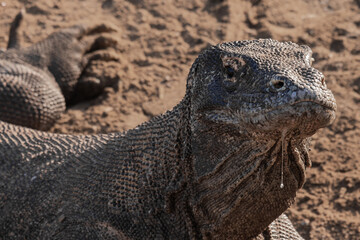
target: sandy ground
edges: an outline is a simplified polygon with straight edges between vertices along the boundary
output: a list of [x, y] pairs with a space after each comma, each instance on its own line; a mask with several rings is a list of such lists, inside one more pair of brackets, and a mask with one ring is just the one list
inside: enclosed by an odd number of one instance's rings
[[22, 31], [24, 47], [45, 37], [54, 31], [78, 23], [93, 23], [106, 22], [117, 27], [118, 31], [110, 35], [117, 40], [116, 52], [120, 62], [94, 62], [92, 67], [98, 75], [117, 80], [118, 84], [113, 87], [106, 88], [104, 93], [96, 99], [70, 107], [52, 129], [53, 132], [72, 133], [93, 133], [121, 131], [131, 128], [172, 107], [182, 98], [185, 90], [185, 82], [189, 67], [200, 51], [208, 45], [226, 41], [269, 37], [282, 41], [290, 41], [308, 45], [313, 49], [315, 61], [314, 66], [325, 74], [328, 87], [333, 91], [338, 103], [337, 120], [329, 127], [321, 130], [314, 136], [311, 156], [314, 166], [307, 171], [307, 181], [303, 189], [299, 191], [297, 201], [287, 212], [299, 232], [307, 239], [360, 239], [360, 60], [360, 1], [340, 0], [250, 0], [192, 0], [188, 1], [172, 0], [85, 0], [0, 0], [0, 47], [6, 47], [9, 25], [12, 19], [21, 8], [25, 6], [27, 13]]

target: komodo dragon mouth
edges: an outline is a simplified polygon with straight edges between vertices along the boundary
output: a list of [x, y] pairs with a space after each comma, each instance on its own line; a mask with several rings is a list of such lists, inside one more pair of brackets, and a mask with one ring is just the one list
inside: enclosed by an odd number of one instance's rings
[[289, 104], [291, 105], [295, 105], [301, 103], [311, 103], [319, 105], [327, 109], [334, 111], [336, 111], [337, 107], [336, 108], [336, 103], [334, 102], [321, 102], [314, 100], [308, 99], [306, 100], [302, 100], [294, 101], [296, 102]]
[[286, 126], [289, 130], [297, 133], [301, 137], [313, 135], [318, 129], [326, 126], [332, 123], [335, 118], [336, 106], [336, 102], [321, 102], [313, 100], [299, 100], [294, 102], [280, 105], [275, 108], [263, 110], [261, 109], [249, 111], [228, 109], [215, 109], [202, 112], [201, 115], [205, 117], [206, 120], [220, 124], [230, 124], [235, 126], [239, 126], [239, 130], [250, 135], [260, 135], [267, 138], [272, 139], [277, 135], [279, 136], [281, 131]]

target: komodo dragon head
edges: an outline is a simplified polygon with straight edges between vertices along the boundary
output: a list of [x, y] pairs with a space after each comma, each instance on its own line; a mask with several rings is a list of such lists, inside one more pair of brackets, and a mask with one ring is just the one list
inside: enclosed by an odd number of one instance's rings
[[191, 202], [195, 213], [194, 217], [200, 225], [203, 236], [221, 237], [223, 239], [236, 235], [240, 240], [256, 234], [289, 207], [293, 201], [297, 190], [305, 183], [305, 168], [311, 164], [308, 155], [308, 137], [314, 134], [317, 130], [330, 124], [335, 118], [336, 103], [333, 95], [326, 85], [323, 74], [311, 66], [312, 62], [312, 53], [309, 47], [287, 42], [283, 43], [265, 38], [265, 40], [239, 41], [220, 44], [209, 48], [200, 55], [191, 68], [187, 84], [187, 96], [190, 96], [192, 144], [195, 178], [194, 192], [196, 193]]

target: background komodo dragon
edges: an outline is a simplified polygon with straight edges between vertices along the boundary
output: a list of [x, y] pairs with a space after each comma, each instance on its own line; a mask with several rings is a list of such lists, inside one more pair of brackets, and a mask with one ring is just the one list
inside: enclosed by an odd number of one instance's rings
[[99, 60], [110, 61], [117, 60], [111, 51], [103, 50], [117, 43], [114, 39], [101, 35], [94, 39], [88, 36], [116, 30], [112, 27], [102, 24], [92, 27], [77, 25], [52, 34], [46, 39], [26, 48], [20, 48], [20, 38], [19, 29], [25, 13], [23, 9], [15, 18], [11, 26], [7, 51], [0, 51], [0, 120], [36, 129], [45, 130], [51, 127], [65, 109], [66, 104], [93, 97], [101, 93], [104, 87], [113, 84], [109, 79], [96, 79], [88, 75], [86, 68], [93, 60]]
[[[311, 66], [311, 49], [290, 42], [282, 43], [270, 39], [258, 40], [229, 42], [213, 46], [201, 53], [192, 66], [188, 75], [186, 94], [181, 102], [171, 110], [125, 133], [118, 133], [98, 135], [65, 135], [48, 133], [0, 122], [0, 236], [4, 239], [249, 239], [302, 239], [283, 213], [294, 200], [297, 191], [305, 182], [305, 167], [310, 165], [308, 154], [308, 137], [335, 119], [336, 103], [331, 91], [327, 89], [323, 75]], [[6, 75], [10, 78], [18, 78], [20, 69], [26, 75], [43, 76], [27, 64], [20, 62]], [[61, 42], [63, 33], [79, 35], [83, 28], [75, 27], [53, 35], [45, 43]], [[69, 59], [74, 59], [73, 52], [68, 51], [61, 60], [66, 74]], [[47, 56], [46, 46], [37, 44], [36, 48]], [[14, 65], [8, 64], [1, 60], [1, 69], [9, 69]], [[35, 90], [38, 96], [47, 90], [43, 85]], [[19, 102], [18, 91], [12, 96]], [[39, 84], [52, 79], [46, 76]], [[26, 50], [17, 52], [25, 55]], [[21, 84], [20, 79], [15, 84]], [[3, 75], [1, 81], [4, 86]]]

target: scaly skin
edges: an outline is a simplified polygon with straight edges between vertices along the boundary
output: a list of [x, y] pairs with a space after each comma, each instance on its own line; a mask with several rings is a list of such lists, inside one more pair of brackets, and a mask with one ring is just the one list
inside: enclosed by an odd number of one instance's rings
[[[336, 104], [333, 95], [326, 87], [322, 74], [311, 66], [311, 51], [308, 47], [266, 39], [226, 43], [211, 47], [199, 55], [190, 70], [185, 98], [171, 110], [123, 134], [119, 133], [84, 136], [61, 135], [42, 132], [0, 122], [0, 235], [5, 238], [50, 239], [288, 239], [301, 239], [286, 216], [282, 214], [294, 200], [297, 191], [305, 181], [305, 168], [311, 164], [308, 155], [308, 138], [320, 128], [328, 125], [335, 117]], [[280, 187], [282, 176], [284, 187]]]

